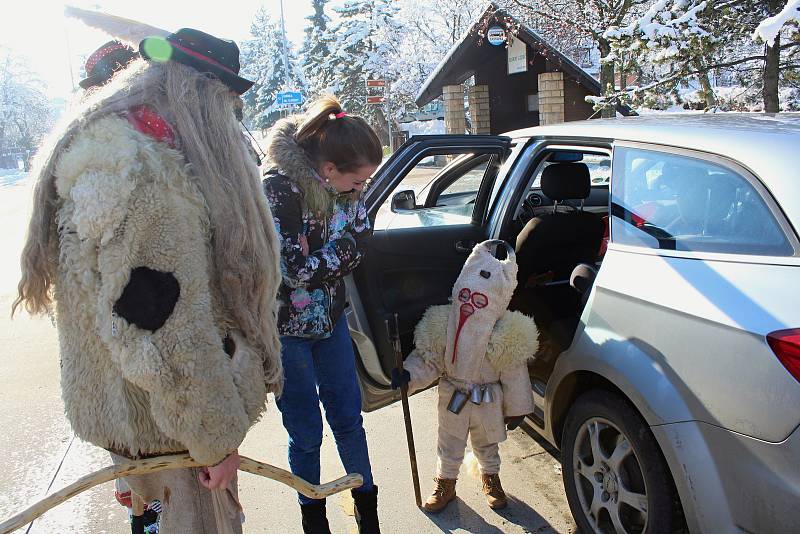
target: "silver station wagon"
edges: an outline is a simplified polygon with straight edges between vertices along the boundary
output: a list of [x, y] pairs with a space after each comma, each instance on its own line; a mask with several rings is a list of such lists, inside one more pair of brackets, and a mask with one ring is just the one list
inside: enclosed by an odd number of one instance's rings
[[398, 399], [388, 384], [394, 357], [384, 322], [397, 313], [404, 353], [413, 347], [413, 328], [427, 306], [446, 303], [463, 262], [477, 241], [500, 238], [515, 246], [521, 275], [511, 307], [535, 317], [541, 346], [530, 368], [536, 407], [527, 426], [561, 451], [564, 484], [572, 513], [582, 532], [653, 533], [680, 531], [770, 533], [800, 531], [800, 249], [797, 230], [800, 225], [800, 115], [688, 114], [577, 122], [521, 130], [502, 136], [433, 136], [412, 138], [377, 172], [365, 197], [376, 230], [363, 263], [348, 280], [348, 317], [357, 350], [365, 410], [374, 410]]

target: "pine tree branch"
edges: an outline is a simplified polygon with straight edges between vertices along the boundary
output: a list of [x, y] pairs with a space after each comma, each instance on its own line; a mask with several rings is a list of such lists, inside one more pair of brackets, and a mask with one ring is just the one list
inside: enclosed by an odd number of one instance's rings
[[603, 100], [608, 106], [618, 101], [624, 96], [629, 96], [636, 93], [641, 93], [667, 85], [673, 84], [683, 79], [700, 74], [704, 74], [715, 69], [733, 66], [756, 60], [764, 60], [765, 56], [759, 55], [757, 56], [751, 56], [722, 63], [718, 63], [704, 66], [702, 68], [686, 71], [680, 71], [668, 77], [631, 90], [623, 90], [615, 92], [603, 97]]

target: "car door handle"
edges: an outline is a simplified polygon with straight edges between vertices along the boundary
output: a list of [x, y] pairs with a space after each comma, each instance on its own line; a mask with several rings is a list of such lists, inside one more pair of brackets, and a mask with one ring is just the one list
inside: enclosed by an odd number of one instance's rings
[[464, 240], [462, 241], [457, 241], [454, 246], [456, 251], [460, 253], [470, 253], [474, 248], [477, 243], [474, 241]]

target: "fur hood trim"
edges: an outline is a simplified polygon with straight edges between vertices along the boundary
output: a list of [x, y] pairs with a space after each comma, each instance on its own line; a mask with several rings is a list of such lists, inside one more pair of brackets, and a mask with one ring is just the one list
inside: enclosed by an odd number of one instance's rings
[[[495, 325], [487, 347], [486, 356], [497, 372], [532, 359], [538, 348], [538, 332], [533, 319], [519, 312], [507, 310]], [[415, 346], [418, 354], [425, 362], [438, 363], [446, 352], [448, 323], [451, 305], [440, 305], [428, 308], [415, 328]]]
[[270, 130], [267, 140], [267, 152], [270, 163], [279, 170], [281, 174], [290, 178], [299, 184], [307, 196], [314, 190], [327, 195], [328, 191], [320, 181], [313, 164], [305, 152], [296, 142], [295, 135], [300, 127], [301, 117], [295, 116], [279, 120]]

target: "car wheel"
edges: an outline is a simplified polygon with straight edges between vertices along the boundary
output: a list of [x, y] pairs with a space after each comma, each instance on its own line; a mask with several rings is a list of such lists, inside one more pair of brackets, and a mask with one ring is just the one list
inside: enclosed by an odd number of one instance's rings
[[597, 390], [586, 393], [577, 399], [568, 413], [562, 438], [562, 475], [570, 508], [581, 532], [603, 534], [664, 533], [673, 532], [673, 506], [676, 501], [671, 476], [655, 439], [644, 421], [631, 405], [619, 396], [603, 390]]

